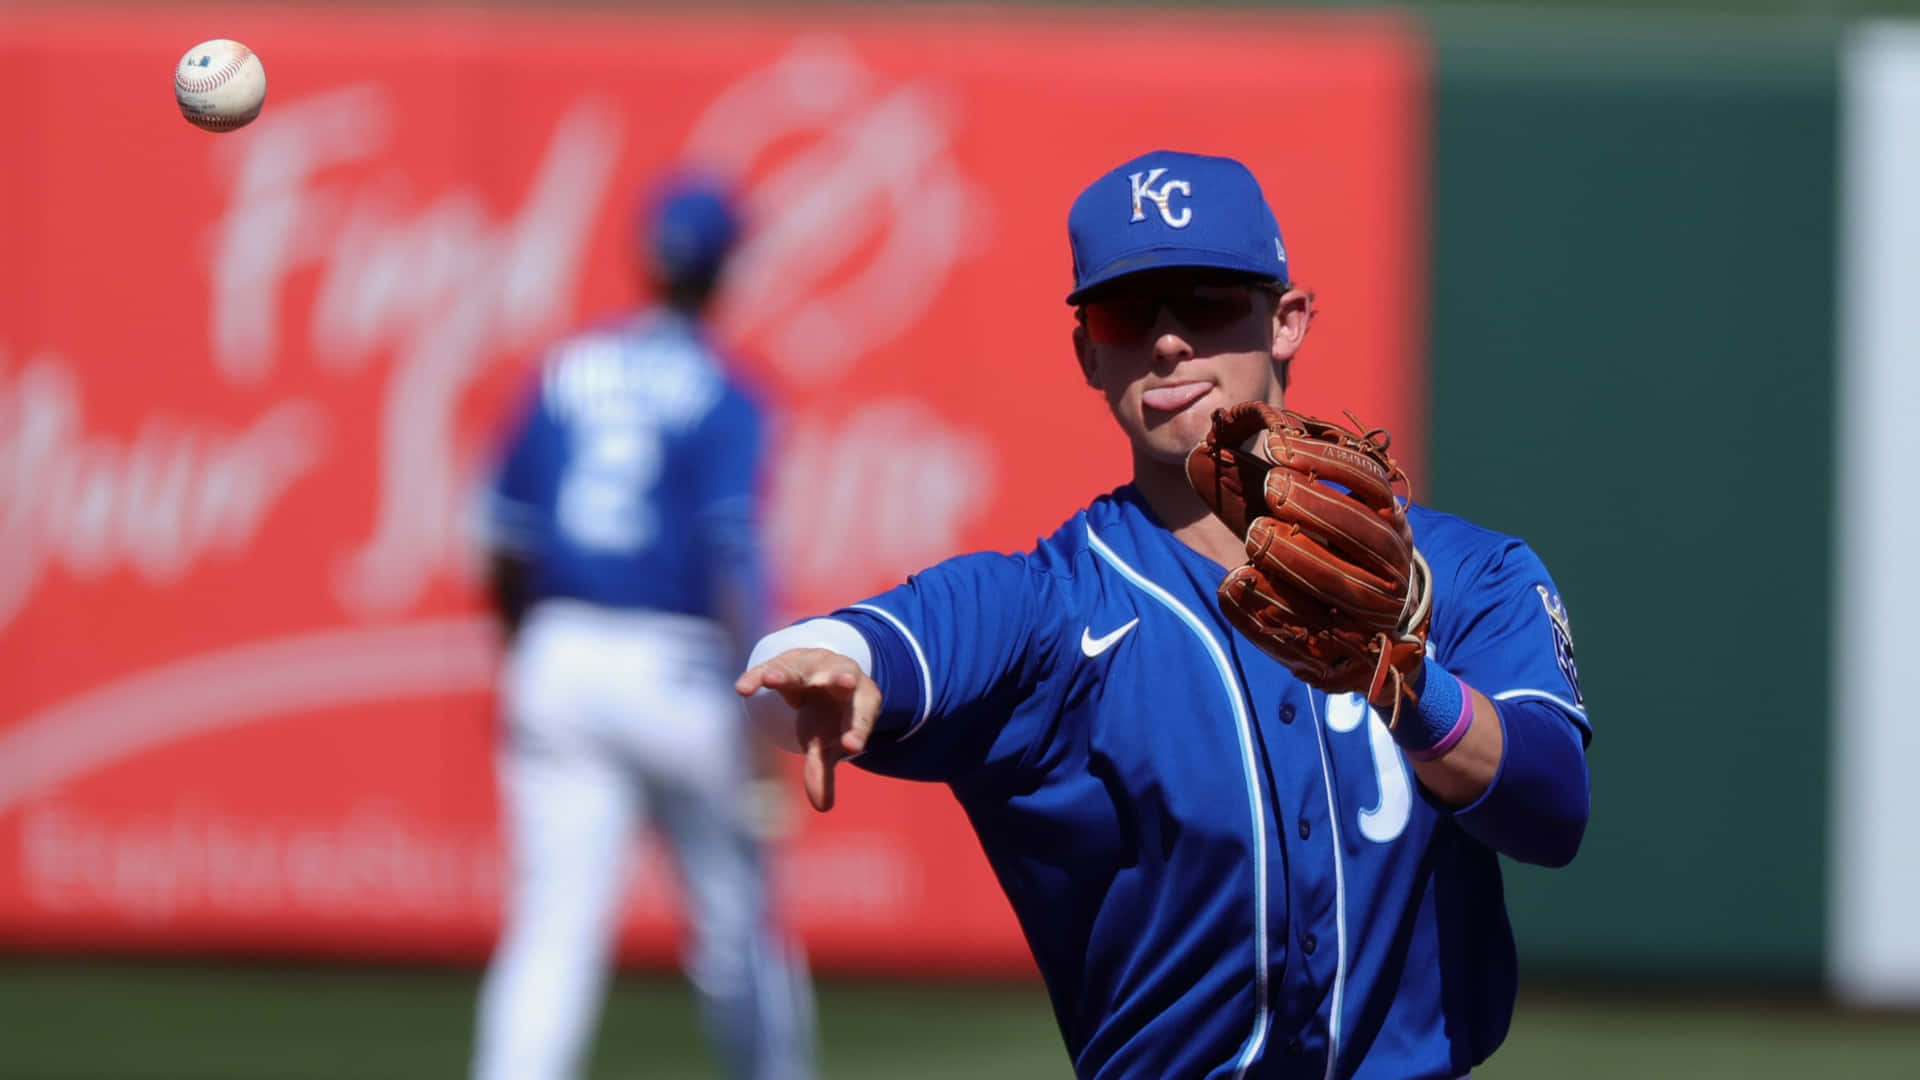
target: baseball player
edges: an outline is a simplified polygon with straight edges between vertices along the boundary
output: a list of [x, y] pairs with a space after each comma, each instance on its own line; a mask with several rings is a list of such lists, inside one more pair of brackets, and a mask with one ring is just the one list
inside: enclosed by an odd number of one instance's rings
[[727, 1075], [745, 1080], [785, 1080], [812, 1076], [810, 1007], [804, 968], [770, 927], [764, 854], [749, 815], [750, 740], [739, 700], [727, 685], [763, 624], [755, 507], [762, 438], [761, 410], [724, 368], [701, 319], [740, 226], [723, 190], [701, 180], [669, 183], [649, 204], [644, 269], [661, 304], [560, 341], [543, 360], [536, 394], [512, 435], [491, 495], [495, 601], [514, 633], [501, 688], [506, 722], [499, 767], [512, 871], [505, 929], [482, 989], [472, 1074], [483, 1080], [542, 1080], [581, 1075], [608, 972], [629, 842], [643, 817], [659, 826], [675, 855], [692, 933], [685, 964]]
[[736, 684], [759, 725], [805, 755], [805, 785], [816, 809], [833, 806], [833, 765], [845, 756], [877, 774], [947, 783], [964, 808], [1027, 936], [1078, 1077], [1450, 1078], [1465, 1075], [1502, 1043], [1516, 998], [1516, 955], [1503, 901], [1498, 855], [1555, 867], [1574, 857], [1588, 816], [1587, 724], [1558, 590], [1527, 545], [1393, 495], [1400, 478], [1378, 433], [1347, 431], [1282, 412], [1288, 373], [1312, 322], [1312, 295], [1294, 284], [1276, 220], [1252, 174], [1231, 159], [1158, 151], [1121, 165], [1086, 188], [1069, 213], [1078, 363], [1132, 444], [1133, 482], [1095, 500], [1027, 554], [968, 554], [931, 567], [891, 591], [763, 638]]

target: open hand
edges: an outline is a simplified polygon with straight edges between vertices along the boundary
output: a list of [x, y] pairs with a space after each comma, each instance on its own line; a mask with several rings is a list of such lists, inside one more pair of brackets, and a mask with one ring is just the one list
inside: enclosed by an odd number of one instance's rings
[[735, 691], [747, 698], [764, 689], [774, 691], [794, 710], [795, 737], [805, 756], [803, 782], [810, 802], [817, 811], [828, 811], [834, 804], [833, 768], [839, 760], [864, 751], [879, 714], [882, 695], [876, 683], [850, 658], [824, 648], [791, 649], [747, 670], [735, 681]]

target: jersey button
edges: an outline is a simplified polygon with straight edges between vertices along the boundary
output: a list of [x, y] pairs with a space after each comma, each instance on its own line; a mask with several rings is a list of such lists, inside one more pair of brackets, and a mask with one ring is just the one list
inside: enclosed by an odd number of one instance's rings
[[1301, 946], [1304, 953], [1311, 955], [1315, 950], [1317, 946], [1317, 939], [1315, 935], [1309, 932], [1302, 936]]
[[1298, 834], [1300, 838], [1304, 840], [1309, 838], [1311, 831], [1311, 825], [1305, 820], [1301, 820], [1298, 825]]
[[1289, 1040], [1285, 1047], [1285, 1051], [1289, 1056], [1296, 1057], [1301, 1057], [1304, 1053], [1304, 1045], [1299, 1038], [1294, 1038]]
[[1279, 711], [1279, 717], [1282, 723], [1289, 724], [1293, 722], [1296, 710], [1292, 704], [1284, 704]]

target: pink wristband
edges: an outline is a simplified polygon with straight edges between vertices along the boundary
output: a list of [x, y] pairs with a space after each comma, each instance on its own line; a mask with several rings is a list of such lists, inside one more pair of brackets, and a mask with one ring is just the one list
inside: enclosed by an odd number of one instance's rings
[[1426, 749], [1405, 751], [1407, 757], [1413, 761], [1430, 762], [1444, 756], [1463, 738], [1472, 725], [1473, 717], [1472, 693], [1461, 683], [1461, 708], [1460, 713], [1452, 728], [1437, 743]]

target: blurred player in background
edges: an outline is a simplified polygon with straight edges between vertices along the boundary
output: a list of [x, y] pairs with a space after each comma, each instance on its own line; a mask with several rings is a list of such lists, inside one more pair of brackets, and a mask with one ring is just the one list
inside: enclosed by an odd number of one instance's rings
[[[1207, 475], [1272, 479], [1286, 457], [1212, 473], [1213, 447], [1226, 456], [1278, 409], [1312, 317], [1312, 296], [1294, 283], [1276, 220], [1252, 174], [1231, 159], [1158, 151], [1120, 166], [1089, 185], [1070, 210], [1075, 351], [1086, 383], [1102, 393], [1131, 446], [1133, 482], [1097, 499], [1027, 555], [974, 554], [942, 562], [878, 597], [768, 635], [736, 685], [770, 733], [806, 753], [806, 789], [818, 809], [832, 806], [834, 762], [849, 755], [874, 773], [948, 783], [970, 818], [1042, 971], [1077, 1076], [1108, 1078], [1456, 1078], [1487, 1057], [1505, 1037], [1516, 997], [1516, 961], [1497, 857], [1558, 866], [1573, 858], [1588, 819], [1587, 722], [1562, 607], [1545, 567], [1523, 542], [1389, 496], [1273, 542], [1304, 547], [1311, 566], [1331, 564], [1328, 535], [1371, 521], [1432, 587], [1395, 593], [1388, 616], [1419, 630], [1358, 682], [1288, 652], [1286, 632], [1259, 638], [1223, 611], [1263, 534], [1228, 523]], [[1333, 508], [1395, 472], [1352, 469], [1345, 491], [1294, 474], [1282, 504], [1313, 489]], [[1357, 619], [1361, 600], [1321, 607], [1328, 620]], [[1295, 595], [1264, 568], [1258, 587]], [[1380, 518], [1408, 526], [1416, 549]]]
[[491, 494], [492, 595], [512, 637], [502, 688], [505, 723], [499, 766], [512, 869], [505, 928], [481, 992], [473, 1073], [479, 1080], [544, 1080], [582, 1075], [611, 965], [623, 877], [637, 827], [644, 819], [659, 827], [675, 856], [692, 933], [684, 963], [728, 1076], [748, 1080], [802, 1079], [813, 1075], [810, 993], [801, 957], [773, 930], [751, 747], [730, 679], [763, 625], [765, 596], [756, 511], [763, 438], [762, 412], [727, 369], [702, 320], [741, 227], [724, 188], [684, 176], [661, 186], [641, 207], [641, 274], [655, 306], [564, 339], [543, 358], [536, 392], [512, 433]]

